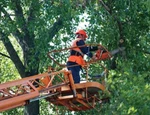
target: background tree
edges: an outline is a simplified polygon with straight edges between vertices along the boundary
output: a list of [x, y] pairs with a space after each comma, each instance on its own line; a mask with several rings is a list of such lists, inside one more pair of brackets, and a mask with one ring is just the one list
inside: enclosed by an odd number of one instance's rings
[[[122, 46], [126, 47], [126, 51], [121, 54], [116, 56], [111, 60], [104, 63], [110, 71], [107, 80], [107, 86], [111, 93], [110, 103], [104, 105], [99, 110], [99, 106], [95, 109], [84, 112], [76, 112], [76, 114], [99, 114], [99, 112], [106, 114], [146, 114], [150, 112], [150, 97], [149, 99], [150, 91], [150, 76], [149, 70], [150, 66], [149, 62], [150, 58], [149, 53], [150, 55], [150, 33], [149, 29], [150, 25], [149, 18], [150, 16], [149, 1], [141, 0], [130, 1], [130, 0], [125, 1], [119, 0], [115, 1], [109, 0], [48, 0], [43, 1], [39, 0], [0, 0], [0, 39], [5, 48], [1, 46], [0, 61], [3, 62], [1, 72], [2, 79], [11, 79], [12, 73], [8, 69], [11, 64], [5, 64], [7, 60], [11, 60], [14, 64], [19, 74], [22, 78], [37, 74], [44, 71], [47, 66], [50, 65], [55, 67], [55, 64], [48, 59], [46, 54], [49, 50], [67, 47], [70, 42], [74, 37], [73, 35], [77, 28], [79, 23], [83, 21], [83, 18], [89, 23], [86, 29], [88, 33], [89, 38], [88, 42], [90, 43], [94, 42], [101, 43], [110, 50]], [[39, 115], [39, 101], [31, 103], [25, 107], [25, 115]], [[91, 69], [100, 72], [95, 67]], [[16, 72], [13, 76], [18, 75]], [[86, 16], [81, 18], [81, 15]], [[44, 104], [46, 103], [42, 102], [40, 103]], [[57, 112], [63, 112], [62, 110]]]

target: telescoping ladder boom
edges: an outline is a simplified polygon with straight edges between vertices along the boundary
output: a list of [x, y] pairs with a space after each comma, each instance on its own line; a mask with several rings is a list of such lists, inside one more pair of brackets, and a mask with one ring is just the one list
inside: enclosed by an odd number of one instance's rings
[[2, 84], [0, 84], [0, 111], [4, 111], [9, 109], [14, 108], [28, 104], [28, 102], [33, 101], [41, 97], [45, 97], [48, 95], [44, 92], [47, 92], [49, 90], [53, 90], [55, 88], [61, 87], [61, 85], [66, 85], [64, 84], [59, 85], [57, 86], [53, 86], [52, 88], [52, 80], [49, 80], [48, 83], [50, 84], [45, 84], [46, 79], [53, 77], [61, 73], [65, 72], [65, 70], [61, 70], [57, 72], [56, 72], [39, 74], [40, 75], [36, 75], [29, 77], [18, 80], [12, 81]]
[[[14, 81], [9, 82], [2, 84], [0, 84], [0, 112], [21, 106], [23, 106], [33, 101], [38, 100], [42, 98], [44, 98], [51, 103], [58, 106], [64, 106], [68, 108], [68, 110], [73, 111], [79, 111], [91, 109], [97, 104], [95, 103], [104, 99], [99, 99], [99, 93], [97, 93], [101, 90], [104, 91], [105, 87], [101, 84], [97, 82], [86, 82], [75, 84], [74, 83], [71, 72], [67, 70], [63, 69], [62, 70], [55, 72], [53, 72], [49, 73], [49, 72], [29, 77]], [[53, 82], [57, 77], [57, 83], [56, 81], [54, 85]]]

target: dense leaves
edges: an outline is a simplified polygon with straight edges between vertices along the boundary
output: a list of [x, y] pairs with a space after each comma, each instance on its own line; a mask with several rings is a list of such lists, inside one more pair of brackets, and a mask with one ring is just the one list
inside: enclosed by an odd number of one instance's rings
[[[93, 114], [97, 115], [102, 114], [111, 115], [122, 114], [120, 115], [135, 114], [144, 115], [150, 113], [150, 74], [149, 70], [150, 66], [150, 18], [150, 4], [149, 0], [133, 0], [135, 1], [127, 0], [125, 1], [119, 0], [114, 1], [112, 0], [39, 0], [1, 0], [0, 3], [0, 83], [6, 82], [10, 80], [18, 79], [20, 75], [23, 78], [32, 75], [44, 72], [48, 66], [58, 67], [58, 65], [48, 58], [47, 55], [48, 51], [55, 49], [60, 49], [69, 47], [71, 42], [74, 38], [75, 29], [86, 29], [88, 33], [88, 43], [94, 43], [92, 42], [103, 44], [109, 51], [119, 47], [126, 47], [125, 51], [115, 56], [110, 60], [104, 61], [99, 64], [92, 65], [90, 69], [90, 74], [98, 73], [103, 71], [103, 69], [100, 65], [104, 65], [109, 71], [106, 81], [107, 88], [110, 92], [110, 99], [109, 103], [97, 105], [95, 109], [87, 111], [75, 112], [70, 112], [63, 108], [56, 107], [43, 100], [40, 103], [40, 115], [59, 114], [65, 114], [89, 115]], [[60, 53], [53, 54], [58, 61], [65, 63], [69, 53], [70, 52]], [[11, 114], [12, 115], [19, 115], [23, 114], [23, 108], [18, 108], [1, 113], [5, 115]], [[25, 109], [26, 113], [32, 115], [39, 114], [38, 107], [38, 103], [34, 114], [32, 111], [31, 104]], [[100, 79], [92, 79], [100, 82]]]

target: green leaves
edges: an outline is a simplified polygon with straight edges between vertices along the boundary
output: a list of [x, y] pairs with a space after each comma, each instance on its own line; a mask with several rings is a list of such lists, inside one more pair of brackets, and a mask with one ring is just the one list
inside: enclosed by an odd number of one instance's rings
[[[18, 42], [11, 42], [15, 48], [16, 51], [22, 61], [28, 60], [26, 70], [38, 70], [40, 72], [46, 71], [48, 66], [58, 67], [59, 66], [47, 57], [47, 52], [53, 50], [62, 49], [70, 46], [71, 41], [75, 38], [74, 34], [77, 28], [79, 23], [83, 24], [82, 20], [86, 20], [89, 24], [86, 29], [89, 37], [88, 39], [88, 43], [99, 43], [105, 46], [109, 51], [118, 48], [120, 45], [120, 38], [125, 41], [121, 44], [126, 47], [125, 54], [124, 56], [119, 54], [112, 60], [102, 62], [109, 70], [109, 75], [106, 83], [110, 93], [110, 102], [101, 106], [103, 107], [98, 106], [93, 110], [82, 112], [76, 112], [73, 114], [103, 114], [107, 115], [140, 114], [146, 114], [150, 112], [150, 97], [149, 99], [150, 91], [150, 74], [149, 70], [150, 66], [149, 62], [150, 60], [150, 51], [149, 53], [150, 45], [150, 36], [149, 32], [150, 22], [150, 13], [149, 0], [145, 0], [125, 1], [119, 0], [115, 1], [103, 0], [103, 4], [98, 0], [87, 0], [89, 1], [81, 0], [52, 0], [40, 1], [40, 4], [37, 0], [29, 1], [31, 0], [24, 1], [20, 0], [20, 7], [16, 7], [10, 1], [2, 0], [0, 3], [1, 12], [0, 23], [1, 21], [0, 31], [9, 36], [13, 36]], [[18, 79], [19, 77], [18, 73], [10, 59], [7, 58], [0, 55], [0, 79], [1, 83], [9, 80]], [[70, 52], [59, 52], [52, 55], [61, 63], [65, 63]], [[104, 70], [97, 63], [89, 69], [91, 73], [100, 73]], [[45, 115], [48, 109], [47, 110], [48, 103], [41, 101], [41, 114]], [[0, 44], [0, 53], [8, 54], [1, 42]], [[22, 8], [22, 14], [15, 15], [15, 8]], [[112, 61], [116, 64], [114, 69], [110, 67]], [[7, 112], [12, 114], [21, 110], [14, 110]], [[64, 114], [65, 112], [64, 108], [58, 108], [59, 113], [63, 110]], [[31, 54], [25, 58], [26, 55], [24, 51]], [[27, 68], [30, 64], [31, 68]], [[56, 113], [56, 112], [53, 108], [53, 112]], [[86, 13], [86, 16], [82, 15]], [[70, 111], [68, 114], [72, 114]]]

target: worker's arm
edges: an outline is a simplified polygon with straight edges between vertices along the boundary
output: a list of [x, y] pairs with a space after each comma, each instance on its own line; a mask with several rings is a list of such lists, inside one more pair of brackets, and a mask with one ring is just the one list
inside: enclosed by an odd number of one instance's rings
[[[92, 58], [93, 56], [93, 54], [89, 51], [95, 51], [95, 49], [85, 46], [86, 47], [79, 47], [81, 51], [89, 57]], [[84, 46], [85, 44], [86, 43], [82, 40], [81, 40], [77, 42], [77, 46]]]

